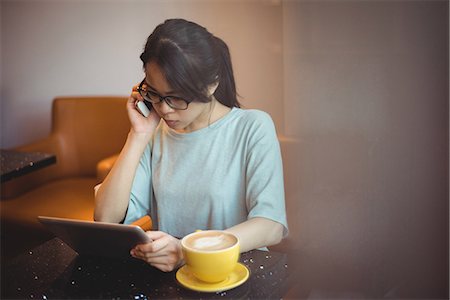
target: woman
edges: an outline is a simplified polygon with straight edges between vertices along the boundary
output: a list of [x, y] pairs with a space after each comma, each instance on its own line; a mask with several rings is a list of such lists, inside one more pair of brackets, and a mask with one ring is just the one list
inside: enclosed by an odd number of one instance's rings
[[[143, 260], [164, 271], [170, 271], [182, 264], [183, 260], [179, 238], [198, 229], [218, 229], [230, 231], [240, 238], [242, 252], [278, 243], [287, 233], [281, 158], [279, 145], [273, 123], [268, 114], [257, 110], [244, 110], [239, 108], [229, 50], [225, 43], [197, 24], [179, 19], [170, 19], [159, 25], [149, 37], [141, 57], [146, 75], [144, 80], [132, 90], [127, 106], [131, 127], [127, 140], [113, 168], [97, 191], [95, 210], [95, 221], [130, 223], [146, 214], [151, 215], [156, 230], [147, 232], [153, 242], [136, 246], [131, 252], [132, 256]], [[144, 117], [136, 108], [136, 102], [144, 100], [153, 103], [149, 117]]]

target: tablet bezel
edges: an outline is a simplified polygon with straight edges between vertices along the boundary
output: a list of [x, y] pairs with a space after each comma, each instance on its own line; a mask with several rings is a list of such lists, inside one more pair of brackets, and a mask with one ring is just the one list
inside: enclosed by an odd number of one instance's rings
[[130, 257], [130, 250], [139, 244], [151, 242], [151, 240], [139, 226], [122, 224], [81, 220], [44, 216], [38, 216], [38, 220], [52, 232], [80, 255], [90, 255], [123, 258]]

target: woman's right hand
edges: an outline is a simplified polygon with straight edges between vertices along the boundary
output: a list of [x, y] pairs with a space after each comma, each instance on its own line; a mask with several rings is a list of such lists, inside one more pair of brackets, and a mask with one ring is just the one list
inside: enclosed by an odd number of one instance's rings
[[137, 89], [139, 85], [135, 85], [132, 89], [132, 93], [128, 99], [127, 106], [127, 110], [128, 114], [131, 124], [131, 130], [135, 133], [141, 133], [152, 134], [160, 121], [160, 117], [153, 108], [150, 114], [148, 117], [145, 117], [137, 110], [136, 105], [137, 101], [143, 101], [142, 97], [139, 93]]

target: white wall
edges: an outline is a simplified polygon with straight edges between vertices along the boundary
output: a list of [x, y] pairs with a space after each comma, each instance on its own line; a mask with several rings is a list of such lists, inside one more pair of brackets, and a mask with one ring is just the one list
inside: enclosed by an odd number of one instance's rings
[[45, 136], [49, 133], [51, 101], [55, 96], [74, 95], [128, 95], [133, 84], [141, 80], [143, 73], [139, 57], [146, 39], [156, 25], [168, 18], [181, 17], [200, 23], [229, 44], [235, 71], [238, 93], [243, 97], [242, 102], [246, 107], [258, 108], [270, 112], [280, 134], [284, 132], [282, 69], [281, 1], [260, 0], [256, 1], [199, 0], [191, 1], [145, 1], [141, 0], [103, 1], [64, 0], [60, 1], [40, 0], [5, 0], [1, 2], [1, 70], [2, 74], [1, 97], [1, 147], [5, 148], [20, 145]]

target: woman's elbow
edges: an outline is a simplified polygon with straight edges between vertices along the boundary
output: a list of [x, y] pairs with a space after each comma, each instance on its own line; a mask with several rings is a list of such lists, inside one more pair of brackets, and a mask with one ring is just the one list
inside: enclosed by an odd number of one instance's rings
[[104, 205], [100, 205], [99, 201], [96, 200], [94, 208], [93, 217], [94, 221], [101, 222], [118, 223], [117, 219], [119, 219], [116, 217], [114, 218], [113, 212], [108, 209]]
[[274, 222], [272, 234], [269, 236], [271, 236], [271, 240], [269, 242], [267, 246], [270, 246], [278, 244], [282, 241], [283, 237], [284, 227], [282, 224], [275, 222]]
[[103, 222], [107, 222], [105, 213], [103, 213], [103, 210], [96, 206], [94, 209], [94, 211], [93, 215], [94, 221]]

